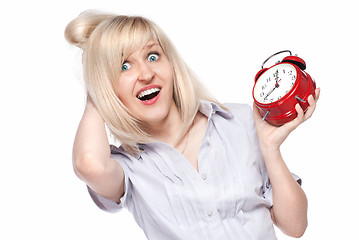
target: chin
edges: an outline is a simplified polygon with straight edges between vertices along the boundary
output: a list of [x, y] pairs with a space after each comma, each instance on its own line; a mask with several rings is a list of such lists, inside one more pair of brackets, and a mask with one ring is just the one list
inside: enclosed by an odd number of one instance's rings
[[173, 101], [173, 104], [159, 104], [155, 107], [149, 108], [139, 113], [140, 119], [148, 125], [158, 125], [158, 127], [162, 127], [161, 126], [160, 124], [164, 124], [167, 120], [169, 120], [175, 111], [174, 112], [175, 105]]
[[168, 116], [169, 111], [150, 111], [150, 112], [144, 115], [143, 114], [142, 121], [150, 125], [163, 122]]

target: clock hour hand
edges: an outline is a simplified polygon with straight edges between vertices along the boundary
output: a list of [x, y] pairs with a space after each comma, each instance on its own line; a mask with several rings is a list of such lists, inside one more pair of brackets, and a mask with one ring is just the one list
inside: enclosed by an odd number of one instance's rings
[[279, 72], [277, 68], [275, 75], [275, 77], [276, 85], [278, 82], [278, 76]]

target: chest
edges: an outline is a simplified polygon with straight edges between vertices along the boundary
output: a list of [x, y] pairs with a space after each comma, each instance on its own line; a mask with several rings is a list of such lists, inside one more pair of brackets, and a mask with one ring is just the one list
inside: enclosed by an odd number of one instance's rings
[[[240, 121], [230, 121], [223, 118], [209, 121], [205, 132], [192, 154], [187, 155], [163, 143], [150, 144], [145, 146], [145, 151], [138, 160], [131, 161], [131, 165], [127, 165], [126, 173], [129, 178], [130, 189], [128, 199], [128, 207], [142, 227], [154, 225], [156, 229], [172, 229], [182, 235], [177, 239], [236, 239], [240, 236], [244, 239], [267, 239], [262, 236], [274, 235], [273, 230], [266, 230], [272, 228], [269, 209], [271, 204], [263, 198], [263, 184], [265, 179], [260, 164], [261, 155], [256, 149], [251, 139], [251, 132], [247, 131]], [[267, 226], [264, 231], [258, 232], [258, 224]], [[249, 232], [255, 235], [249, 237]]]
[[[262, 189], [262, 178], [256, 160], [256, 155], [253, 151], [248, 138], [245, 132], [228, 128], [220, 128], [210, 123], [207, 128], [207, 132], [203, 135], [201, 143], [193, 154], [193, 158], [184, 155], [166, 145], [157, 145], [152, 147], [142, 158], [137, 167], [145, 169], [141, 174], [149, 175], [142, 180], [134, 181], [139, 186], [147, 186], [135, 188], [136, 193], [146, 200], [149, 208], [154, 208], [175, 218], [178, 224], [182, 224], [184, 219], [206, 218], [210, 215], [216, 214], [224, 218], [236, 216], [246, 209], [252, 209], [258, 204], [263, 204]], [[231, 140], [231, 135], [236, 135], [237, 142]], [[167, 151], [162, 150], [167, 147]], [[142, 189], [151, 189], [151, 191], [146, 190]]]
[[197, 172], [198, 170], [198, 153], [204, 140], [204, 136], [205, 136], [208, 124], [208, 120], [206, 116], [200, 113], [198, 113], [195, 119], [193, 124], [190, 128], [181, 142], [176, 148], [182, 154], [184, 158], [188, 160], [188, 161]]

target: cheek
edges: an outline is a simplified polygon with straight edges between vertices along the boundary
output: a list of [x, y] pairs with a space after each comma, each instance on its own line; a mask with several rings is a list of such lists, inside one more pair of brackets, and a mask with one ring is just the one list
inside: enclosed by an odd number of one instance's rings
[[168, 85], [172, 86], [173, 89], [174, 81], [173, 74], [172, 73], [168, 73], [167, 76], [168, 81]]
[[161, 70], [162, 72], [162, 76], [164, 76], [167, 81], [172, 85], [173, 85], [173, 81], [174, 81], [173, 77], [174, 75], [172, 67], [172, 65], [168, 62], [165, 67], [164, 66]]
[[126, 107], [128, 107], [129, 99], [129, 98], [128, 94], [124, 91], [121, 90], [117, 92], [117, 95], [118, 97]]
[[119, 99], [128, 107], [127, 104], [128, 103], [130, 102], [130, 99], [132, 96], [133, 91], [134, 87], [133, 81], [131, 80], [131, 76], [127, 76], [121, 76], [117, 83], [116, 88], [116, 93]]

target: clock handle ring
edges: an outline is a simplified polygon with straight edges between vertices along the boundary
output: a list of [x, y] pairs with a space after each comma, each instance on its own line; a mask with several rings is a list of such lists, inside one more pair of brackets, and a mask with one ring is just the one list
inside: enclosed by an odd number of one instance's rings
[[278, 52], [272, 55], [266, 59], [263, 63], [261, 67], [263, 69], [264, 66], [267, 61], [273, 57], [277, 55], [285, 52], [289, 52], [290, 56], [292, 56], [292, 54], [290, 50], [284, 50], [279, 52]]

